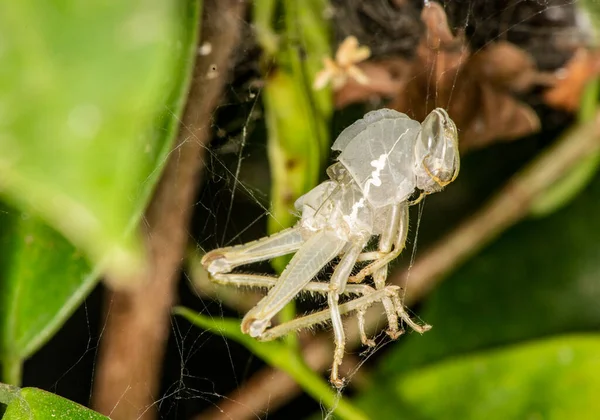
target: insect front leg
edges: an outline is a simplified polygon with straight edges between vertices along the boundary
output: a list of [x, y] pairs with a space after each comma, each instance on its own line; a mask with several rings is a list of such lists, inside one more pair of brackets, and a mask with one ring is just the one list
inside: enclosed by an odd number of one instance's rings
[[337, 266], [330, 280], [328, 298], [328, 304], [331, 315], [331, 319], [334, 332], [334, 340], [335, 344], [334, 357], [330, 379], [332, 384], [339, 388], [344, 384], [343, 378], [339, 378], [339, 367], [343, 360], [345, 345], [345, 337], [341, 315], [339, 308], [339, 296], [345, 291], [346, 287], [347, 281], [356, 263], [356, 259], [366, 244], [362, 243], [353, 246], [347, 250]]
[[[363, 269], [355, 276], [351, 277], [348, 281], [359, 282], [363, 281], [365, 277], [372, 275], [376, 289], [379, 290], [392, 287], [386, 285], [388, 270], [388, 264], [393, 260], [398, 257], [405, 247], [408, 231], [408, 207], [409, 203], [405, 202], [394, 206], [389, 216], [388, 229], [381, 234], [378, 252], [381, 256]], [[399, 296], [398, 291], [390, 294], [388, 298], [382, 299], [382, 303], [384, 307], [388, 320], [389, 327], [387, 332], [390, 337], [394, 339], [403, 333], [398, 324], [398, 317], [405, 321], [412, 329], [422, 333], [432, 328], [428, 325], [420, 325], [414, 322], [406, 312]], [[364, 329], [360, 331], [363, 342], [367, 338]], [[365, 324], [359, 318], [359, 327]]]
[[[408, 206], [407, 201], [393, 206], [389, 213], [386, 231], [383, 232], [380, 238], [378, 250], [374, 253], [365, 253], [361, 255], [375, 258], [374, 261], [362, 269], [348, 280], [352, 283], [360, 283], [368, 276], [373, 275], [376, 271], [385, 266], [399, 256], [404, 249], [406, 243], [408, 231]], [[359, 260], [367, 260], [372, 259], [359, 256]]]
[[225, 273], [229, 273], [234, 268], [238, 266], [271, 259], [280, 256], [289, 254], [297, 251], [304, 242], [299, 228], [293, 227], [264, 238], [244, 244], [212, 250], [203, 256], [201, 262], [205, 269], [212, 275]]
[[[392, 253], [392, 247], [394, 247], [394, 254], [396, 254], [390, 261], [402, 252], [406, 243], [408, 230], [408, 207], [404, 202], [393, 206], [389, 214], [388, 229], [382, 233], [379, 243], [379, 252], [388, 254], [381, 259], [389, 258]], [[397, 312], [393, 301], [389, 298], [382, 301], [388, 320], [388, 325], [387, 334], [393, 339], [397, 338], [404, 332], [399, 328], [398, 321]], [[373, 272], [373, 279], [376, 289], [380, 290], [385, 288], [388, 272], [388, 263]]]
[[[386, 286], [388, 270], [388, 263], [394, 259], [404, 250], [407, 238], [408, 230], [408, 203], [400, 203], [398, 207], [400, 217], [398, 221], [397, 230], [393, 244], [394, 250], [383, 259], [386, 263], [374, 271], [373, 278], [377, 289], [388, 288], [392, 286]], [[404, 331], [398, 329], [397, 317], [399, 317], [409, 325], [414, 330], [422, 334], [432, 328], [429, 324], [419, 325], [410, 318], [403, 305], [399, 295], [399, 291], [397, 288], [390, 296], [395, 311], [389, 311], [386, 305], [386, 312], [388, 316], [388, 322], [393, 316], [394, 322], [390, 324], [388, 335], [394, 339], [401, 335]], [[381, 248], [390, 249], [387, 235], [382, 235], [381, 240]], [[379, 265], [376, 260], [374, 267]], [[387, 304], [383, 300], [384, 306]]]
[[[360, 254], [363, 260], [372, 257], [374, 261], [349, 280], [357, 283], [363, 281], [366, 276], [372, 275], [375, 286], [377, 290], [385, 289], [388, 270], [388, 263], [398, 256], [404, 248], [407, 236], [408, 228], [408, 206], [405, 201], [392, 207], [388, 213], [387, 219], [385, 225], [387, 228], [380, 236], [378, 248], [376, 252]], [[384, 297], [382, 301], [386, 314], [388, 322], [387, 334], [395, 340], [402, 332], [399, 327], [398, 318], [395, 302], [389, 297]], [[368, 340], [364, 328], [364, 313], [359, 312], [358, 316], [359, 320], [359, 327], [362, 343], [368, 345], [374, 345], [373, 340]]]
[[[393, 245], [394, 249], [386, 258], [388, 262], [383, 266], [377, 269], [373, 274], [373, 278], [377, 289], [385, 287], [388, 271], [388, 263], [395, 258], [404, 250], [407, 239], [408, 229], [408, 205], [411, 203], [404, 204], [402, 202], [399, 206], [400, 212], [400, 216], [396, 234]], [[405, 322], [414, 330], [422, 334], [432, 328], [429, 324], [419, 325], [410, 318], [403, 305], [399, 295], [399, 290], [397, 290], [389, 296], [393, 302], [393, 306], [395, 310], [394, 318], [395, 322], [391, 325], [387, 335], [394, 339], [401, 335], [404, 331], [398, 329], [397, 317], [399, 317]], [[386, 311], [389, 320], [392, 313], [388, 312], [387, 306]], [[382, 235], [382, 240], [384, 239], [384, 235]], [[388, 245], [387, 241], [384, 245]]]

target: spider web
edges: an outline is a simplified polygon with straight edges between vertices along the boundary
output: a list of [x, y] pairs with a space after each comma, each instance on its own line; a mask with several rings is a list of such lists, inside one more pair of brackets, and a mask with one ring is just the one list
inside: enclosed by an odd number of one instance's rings
[[[190, 240], [200, 252], [223, 246], [242, 243], [263, 237], [269, 212], [270, 177], [266, 154], [266, 128], [264, 124], [261, 89], [255, 66], [256, 52], [252, 45], [242, 46], [234, 83], [228, 86], [224, 101], [215, 112], [212, 124], [214, 138], [211, 147], [206, 149], [204, 185], [194, 206], [195, 215], [189, 234]], [[265, 367], [264, 363], [242, 346], [222, 336], [193, 327], [180, 319], [174, 319], [163, 374], [161, 395], [154, 401], [163, 419], [187, 419], [211, 409], [214, 419], [224, 403], [237, 403], [236, 392]], [[518, 40], [526, 38], [525, 47], [535, 54], [541, 68], [557, 68], [565, 60], [543, 49], [544, 28], [536, 28], [529, 23], [543, 16], [552, 21], [563, 19], [572, 3], [552, 1], [505, 1], [495, 8], [485, 5], [493, 2], [457, 1], [447, 3], [446, 9], [454, 31], [464, 30], [474, 49], [480, 49], [498, 39]], [[89, 398], [89, 391], [76, 385], [94, 371], [98, 340], [102, 333], [100, 314], [102, 289], [98, 287], [58, 334], [26, 366], [26, 372], [45, 372], [43, 381], [24, 378], [28, 382], [86, 404]], [[180, 303], [212, 317], [241, 317], [237, 308], [248, 307], [248, 300], [256, 299], [256, 293], [247, 290], [233, 291], [228, 300], [202, 289], [206, 284], [200, 284], [191, 271], [186, 270], [179, 289]], [[417, 256], [417, 240], [425, 245], [449, 228], [436, 218], [436, 213], [446, 208], [445, 198], [435, 196], [411, 211], [410, 238], [412, 245], [399, 259], [397, 266], [411, 266]], [[273, 411], [268, 403], [252, 414], [255, 419], [299, 418], [319, 412], [323, 418], [331, 418], [332, 412], [304, 394], [291, 399], [281, 408]], [[398, 17], [393, 13], [392, 0], [377, 0], [362, 18], [369, 17], [368, 24], [341, 26], [337, 34], [338, 42], [358, 28], [376, 39], [380, 33], [371, 26], [386, 15], [390, 21]], [[373, 360], [385, 356], [384, 348], [392, 342], [380, 333], [376, 346], [367, 350], [360, 348], [346, 354], [359, 362], [345, 374], [351, 383], [369, 372]], [[374, 54], [384, 57], [393, 54], [409, 54], [418, 41], [410, 25], [392, 27], [396, 34], [406, 30], [409, 40], [401, 42], [374, 42]], [[337, 112], [333, 121], [332, 140], [344, 128], [369, 109], [383, 106], [381, 101], [366, 105], [354, 106]], [[315, 300], [306, 296], [300, 303], [300, 310], [314, 309]], [[247, 389], [243, 392], [255, 392], [261, 400], [270, 401], [262, 389]], [[271, 272], [267, 262], [256, 267], [261, 272]], [[351, 386], [339, 394], [351, 397], [354, 391]], [[62, 361], [50, 367], [44, 362], [49, 359]], [[418, 306], [410, 313], [418, 318]], [[246, 32], [251, 33], [252, 27], [246, 23]], [[352, 5], [359, 0], [348, 0], [347, 4]], [[425, 232], [421, 233], [420, 227], [422, 219]], [[405, 336], [392, 345], [400, 345]], [[404, 290], [410, 287], [410, 276]], [[221, 418], [232, 418], [223, 412]], [[452, 95], [458, 94], [452, 86]]]

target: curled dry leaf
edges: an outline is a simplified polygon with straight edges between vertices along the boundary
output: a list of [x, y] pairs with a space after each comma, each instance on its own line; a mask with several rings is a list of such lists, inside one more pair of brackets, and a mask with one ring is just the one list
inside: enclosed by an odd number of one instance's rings
[[449, 28], [446, 14], [442, 6], [432, 1], [423, 8], [421, 19], [425, 27], [425, 34], [420, 41], [413, 61], [399, 58], [361, 63], [360, 68], [371, 81], [368, 85], [358, 87], [352, 80], [336, 93], [336, 103], [339, 107], [376, 96], [391, 98], [390, 107], [406, 113], [414, 119], [421, 120], [435, 107], [440, 106], [446, 108], [461, 132], [461, 150], [483, 147], [497, 140], [511, 140], [537, 131], [541, 124], [533, 109], [515, 97], [516, 93], [526, 92], [536, 86], [553, 86], [558, 78], [554, 74], [538, 71], [534, 59], [527, 53], [513, 44], [503, 41], [492, 43], [475, 52], [471, 51], [461, 30], [455, 36]]
[[411, 76], [411, 68], [407, 61], [403, 59], [396, 58], [387, 60], [377, 61], [368, 61], [360, 65], [361, 70], [366, 74], [369, 80], [369, 84], [361, 84], [353, 80], [348, 80], [343, 87], [335, 92], [335, 102], [337, 107], [340, 108], [349, 104], [372, 99], [377, 100], [383, 97], [390, 97], [397, 92], [403, 91], [407, 82]]
[[576, 112], [579, 108], [582, 94], [586, 84], [600, 74], [600, 51], [589, 51], [581, 47], [559, 73], [560, 77], [554, 87], [548, 90], [544, 94], [544, 101], [550, 106], [570, 112]]

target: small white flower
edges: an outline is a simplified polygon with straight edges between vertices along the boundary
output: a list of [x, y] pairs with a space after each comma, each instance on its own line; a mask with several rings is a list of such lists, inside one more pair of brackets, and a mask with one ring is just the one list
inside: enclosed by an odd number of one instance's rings
[[318, 90], [324, 88], [330, 81], [334, 90], [338, 90], [346, 84], [350, 77], [360, 84], [366, 85], [370, 82], [366, 75], [356, 64], [365, 60], [370, 57], [370, 49], [366, 46], [360, 46], [356, 37], [352, 36], [348, 36], [339, 46], [335, 56], [335, 61], [328, 57], [323, 58], [324, 69], [317, 73], [313, 86], [314, 89]]

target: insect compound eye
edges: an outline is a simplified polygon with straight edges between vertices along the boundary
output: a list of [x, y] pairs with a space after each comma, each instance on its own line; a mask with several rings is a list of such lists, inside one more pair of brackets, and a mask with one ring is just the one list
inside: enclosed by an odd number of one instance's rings
[[454, 180], [457, 176], [459, 167], [458, 136], [456, 126], [444, 109], [437, 108], [428, 115], [422, 124], [420, 136], [415, 148], [417, 177], [418, 187], [426, 191], [436, 191]]
[[444, 131], [443, 127], [444, 123], [442, 119], [437, 114], [433, 114], [429, 120], [426, 120], [427, 124], [424, 123], [422, 132], [424, 136], [423, 140], [425, 141], [427, 149], [434, 150], [437, 146], [442, 136]]

